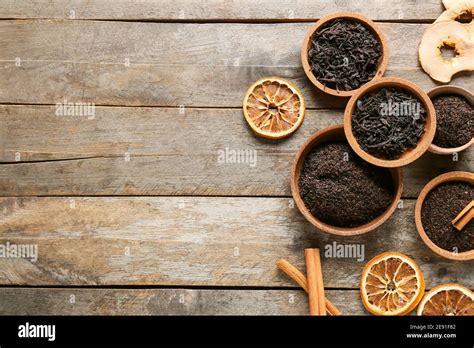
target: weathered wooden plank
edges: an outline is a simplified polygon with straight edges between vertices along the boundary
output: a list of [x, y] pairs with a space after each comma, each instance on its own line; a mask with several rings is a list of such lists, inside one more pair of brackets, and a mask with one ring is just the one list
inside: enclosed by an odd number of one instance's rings
[[[422, 242], [415, 229], [413, 216], [414, 202], [408, 200], [385, 225], [370, 234], [349, 238], [334, 237], [316, 230], [302, 216], [287, 198], [180, 197], [137, 197], [57, 198], [0, 198], [0, 243], [37, 245], [37, 260], [32, 253], [29, 258], [0, 258], [0, 284], [27, 285], [158, 285], [181, 286], [185, 285], [210, 286], [293, 286], [292, 281], [275, 267], [275, 261], [284, 257], [304, 271], [303, 248], [318, 246], [324, 250], [335, 243], [358, 244], [363, 247], [365, 261], [382, 251], [395, 250], [412, 256], [420, 265], [425, 275], [427, 287], [446, 281], [460, 282], [474, 288], [474, 278], [470, 276], [473, 262], [454, 262], [437, 257]], [[353, 257], [339, 258], [323, 254], [324, 284], [329, 288], [358, 288], [359, 278], [364, 262]]]
[[84, 0], [58, 0], [48, 1], [2, 0], [0, 8], [0, 18], [54, 18], [140, 20], [177, 20], [182, 21], [207, 20], [311, 20], [336, 11], [355, 11], [377, 20], [435, 20], [443, 10], [441, 1], [433, 0], [418, 1], [408, 0], [393, 0], [388, 7], [385, 0], [269, 0], [262, 1], [246, 0], [231, 1], [227, 0], [208, 0], [204, 3], [197, 0], [143, 0], [139, 1], [119, 0], [96, 0], [92, 2]]
[[[3, 149], [0, 153], [0, 162], [52, 160], [48, 162], [0, 164], [0, 196], [35, 195], [218, 195], [289, 196], [290, 168], [295, 154], [303, 142], [316, 131], [329, 125], [342, 122], [342, 110], [310, 110], [300, 130], [288, 139], [276, 142], [261, 139], [253, 135], [246, 123], [240, 109], [187, 109], [151, 108], [96, 107], [93, 120], [80, 116], [55, 116], [55, 107], [45, 106], [10, 106], [0, 106], [0, 129], [2, 133]], [[420, 160], [405, 169], [405, 186], [404, 197], [416, 197], [421, 188], [435, 175], [451, 170], [473, 170], [473, 149], [469, 149], [454, 162], [452, 157], [427, 154]], [[232, 151], [241, 151], [241, 163], [232, 163]]]
[[[307, 295], [301, 290], [218, 290], [188, 289], [110, 289], [76, 288], [63, 289], [53, 288], [0, 288], [0, 315], [308, 315]], [[327, 290], [326, 294], [337, 307], [346, 315], [368, 315], [361, 304], [357, 290]]]
[[[55, 104], [64, 100], [88, 102], [104, 105], [215, 107], [240, 107], [246, 90], [251, 83], [261, 76], [278, 75], [292, 79], [304, 92], [309, 108], [343, 107], [346, 100], [328, 96], [316, 90], [305, 76], [300, 63], [300, 49], [303, 38], [311, 23], [257, 24], [215, 23], [211, 24], [155, 23], [126, 22], [39, 20], [11, 21], [0, 21], [0, 69], [2, 76], [0, 80], [0, 103]], [[427, 90], [436, 84], [420, 69], [418, 61], [418, 43], [427, 25], [412, 24], [380, 23], [389, 43], [390, 55], [387, 75], [407, 78]], [[466, 86], [472, 82], [469, 74], [457, 77], [453, 83]]]

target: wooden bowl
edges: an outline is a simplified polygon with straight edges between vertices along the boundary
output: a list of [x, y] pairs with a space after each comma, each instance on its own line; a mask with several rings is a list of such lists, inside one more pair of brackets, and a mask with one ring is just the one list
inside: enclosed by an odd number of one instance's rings
[[313, 35], [325, 24], [336, 19], [346, 19], [358, 22], [362, 24], [372, 32], [381, 45], [382, 49], [382, 55], [375, 75], [372, 81], [382, 77], [386, 69], [388, 61], [388, 44], [382, 32], [374, 22], [367, 18], [355, 12], [338, 12], [322, 18], [315, 23], [308, 31], [304, 39], [301, 52], [301, 58], [304, 71], [311, 82], [320, 90], [331, 95], [342, 97], [350, 97], [356, 93], [362, 86], [357, 89], [346, 91], [340, 91], [325, 86], [320, 82], [317, 79], [313, 73], [308, 58], [308, 53]]
[[443, 249], [430, 240], [423, 227], [421, 217], [421, 212], [424, 201], [431, 190], [442, 183], [454, 181], [465, 181], [474, 184], [474, 174], [469, 172], [457, 171], [453, 171], [438, 176], [429, 182], [422, 190], [417, 200], [415, 207], [415, 222], [418, 233], [425, 244], [433, 251], [437, 254], [448, 259], [465, 261], [474, 259], [474, 250], [472, 250], [460, 253], [456, 253]]
[[[350, 99], [345, 109], [344, 118], [344, 128], [346, 136], [350, 145], [355, 152], [366, 161], [372, 164], [383, 167], [391, 168], [404, 166], [411, 163], [423, 155], [428, 149], [431, 144], [435, 134], [436, 128], [436, 118], [433, 104], [427, 94], [420, 88], [412, 82], [398, 78], [390, 77], [386, 77], [373, 81], [365, 85], [354, 95]], [[404, 152], [398, 159], [390, 160], [376, 157], [363, 150], [358, 143], [352, 131], [352, 115], [358, 100], [364, 95], [380, 88], [400, 88], [412, 94], [420, 100], [427, 113], [425, 127], [425, 132], [419, 140], [417, 146]]]
[[[432, 88], [427, 94], [432, 99], [438, 95], [447, 94], [452, 94], [459, 95], [467, 99], [472, 106], [474, 103], [474, 97], [472, 93], [465, 89], [457, 86], [447, 85]], [[432, 143], [429, 148], [430, 152], [441, 155], [449, 155], [463, 151], [470, 147], [474, 142], [474, 137], [469, 142], [461, 146], [453, 148], [444, 148], [436, 145]]]
[[312, 215], [305, 205], [300, 194], [298, 185], [301, 169], [306, 156], [314, 146], [319, 144], [336, 141], [347, 141], [344, 132], [343, 125], [335, 125], [323, 129], [317, 132], [308, 139], [300, 148], [294, 160], [292, 168], [290, 185], [293, 198], [299, 210], [306, 219], [313, 225], [319, 229], [331, 234], [343, 236], [351, 236], [363, 234], [373, 230], [385, 222], [394, 212], [401, 197], [403, 186], [403, 177], [401, 168], [394, 168], [390, 169], [393, 180], [393, 185], [395, 189], [395, 193], [392, 202], [388, 208], [384, 213], [368, 223], [357, 227], [349, 228], [338, 227], [327, 224]]

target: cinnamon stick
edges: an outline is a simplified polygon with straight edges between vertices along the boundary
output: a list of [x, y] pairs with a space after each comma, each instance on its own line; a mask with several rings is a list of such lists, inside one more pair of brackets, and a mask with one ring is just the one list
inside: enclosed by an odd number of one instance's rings
[[308, 292], [307, 284], [307, 280], [303, 273], [301, 273], [298, 269], [285, 259], [282, 259], [276, 262], [277, 267], [285, 273], [291, 278], [307, 292]]
[[[310, 315], [321, 315], [323, 312], [325, 315], [325, 305], [324, 288], [321, 292], [321, 287], [323, 287], [322, 280], [320, 265], [320, 261], [318, 262], [319, 249], [305, 249], [305, 256], [307, 276], [308, 291], [308, 295], [310, 311]], [[321, 309], [321, 303], [323, 303], [323, 307]]]
[[320, 315], [325, 316], [326, 316], [325, 299], [325, 295], [323, 277], [321, 261], [320, 254], [320, 250], [318, 249], [314, 249], [314, 256], [316, 269], [317, 283], [318, 296]]
[[341, 316], [342, 314], [342, 312], [330, 301], [326, 298], [326, 309], [327, 313], [333, 316]]
[[464, 228], [470, 221], [474, 216], [474, 200], [473, 200], [460, 212], [454, 220], [452, 220], [452, 224], [458, 231], [462, 231]]
[[[280, 259], [276, 264], [279, 269], [281, 270], [291, 278], [307, 292], [308, 291], [307, 284], [307, 280], [303, 273], [300, 271], [288, 261], [284, 259]], [[343, 314], [330, 300], [326, 298], [326, 309], [327, 313], [333, 316], [339, 316]]]
[[316, 271], [314, 257], [314, 252], [310, 249], [305, 249], [305, 257], [307, 277], [308, 296], [310, 315], [319, 315], [319, 302], [317, 297], [318, 295], [317, 290]]

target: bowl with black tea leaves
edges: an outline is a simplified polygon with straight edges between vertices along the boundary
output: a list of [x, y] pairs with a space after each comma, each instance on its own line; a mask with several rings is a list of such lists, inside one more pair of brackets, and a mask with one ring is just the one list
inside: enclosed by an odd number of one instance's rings
[[356, 93], [364, 84], [379, 78], [383, 76], [388, 62], [388, 46], [383, 34], [376, 24], [369, 19], [357, 13], [351, 12], [339, 12], [324, 17], [315, 23], [308, 31], [304, 39], [301, 54], [302, 63], [305, 73], [311, 82], [320, 90], [331, 95], [342, 97], [349, 97]]
[[424, 243], [435, 253], [445, 258], [452, 260], [465, 261], [474, 260], [474, 218], [474, 173], [462, 171], [453, 171], [438, 176], [427, 183], [420, 193], [415, 206], [415, 221], [417, 230]]
[[299, 210], [306, 219], [317, 228], [328, 233], [341, 236], [351, 236], [363, 234], [373, 230], [382, 224], [393, 214], [399, 202], [403, 188], [403, 174], [401, 168], [382, 168], [368, 163], [355, 154], [347, 142], [344, 132], [343, 125], [335, 125], [320, 130], [311, 136], [300, 148], [293, 162], [290, 185], [293, 198]]
[[349, 100], [344, 113], [344, 129], [348, 142], [353, 150], [366, 161], [377, 166], [392, 168], [405, 166], [413, 162], [424, 154], [428, 149], [433, 140], [436, 130], [436, 118], [433, 105], [429, 97], [420, 87], [409, 81], [392, 77], [385, 77], [365, 85]]
[[458, 86], [447, 85], [436, 87], [428, 91], [428, 95], [431, 99], [433, 103], [436, 115], [437, 124], [435, 137], [429, 149], [430, 152], [441, 155], [449, 155], [463, 151], [470, 147], [474, 142], [474, 96], [470, 91]]

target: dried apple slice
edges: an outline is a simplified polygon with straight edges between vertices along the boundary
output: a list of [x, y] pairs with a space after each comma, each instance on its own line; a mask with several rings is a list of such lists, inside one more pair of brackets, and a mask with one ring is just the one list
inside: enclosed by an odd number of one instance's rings
[[305, 111], [305, 105], [302, 93], [290, 82], [284, 79], [276, 77], [269, 77], [260, 79], [250, 86], [246, 94], [243, 105], [243, 109], [246, 120], [254, 132], [258, 135], [266, 138], [275, 139], [279, 139], [288, 136], [297, 130], [303, 122]]
[[449, 9], [461, 6], [468, 5], [474, 3], [474, 0], [442, 0], [443, 4], [446, 9]]
[[[474, 70], [474, 44], [472, 39], [466, 26], [453, 20], [443, 21], [434, 24], [427, 29], [424, 34], [419, 49], [419, 58], [423, 69], [435, 80], [446, 83], [450, 81], [453, 75], [461, 71], [470, 71]], [[456, 56], [450, 59], [443, 58], [441, 51], [442, 46], [448, 46], [454, 49]]]
[[434, 23], [445, 21], [455, 21], [462, 18], [470, 17], [469, 23], [463, 23], [463, 25], [467, 27], [471, 36], [474, 32], [474, 24], [472, 21], [474, 13], [474, 0], [444, 0], [443, 3], [446, 9], [437, 19]]
[[453, 283], [448, 283], [439, 285], [433, 288], [428, 292], [420, 303], [417, 312], [418, 315], [433, 316], [474, 316], [474, 293], [469, 289], [459, 284]]
[[361, 279], [360, 290], [362, 302], [365, 308], [370, 312], [377, 315], [404, 315], [410, 312], [417, 306], [423, 295], [425, 286], [423, 276], [420, 268], [412, 259], [405, 255], [397, 252], [386, 252], [375, 257], [366, 264], [362, 273]]
[[445, 8], [447, 9], [458, 6], [459, 5], [462, 3], [466, 2], [466, 0], [442, 0], [442, 2]]

